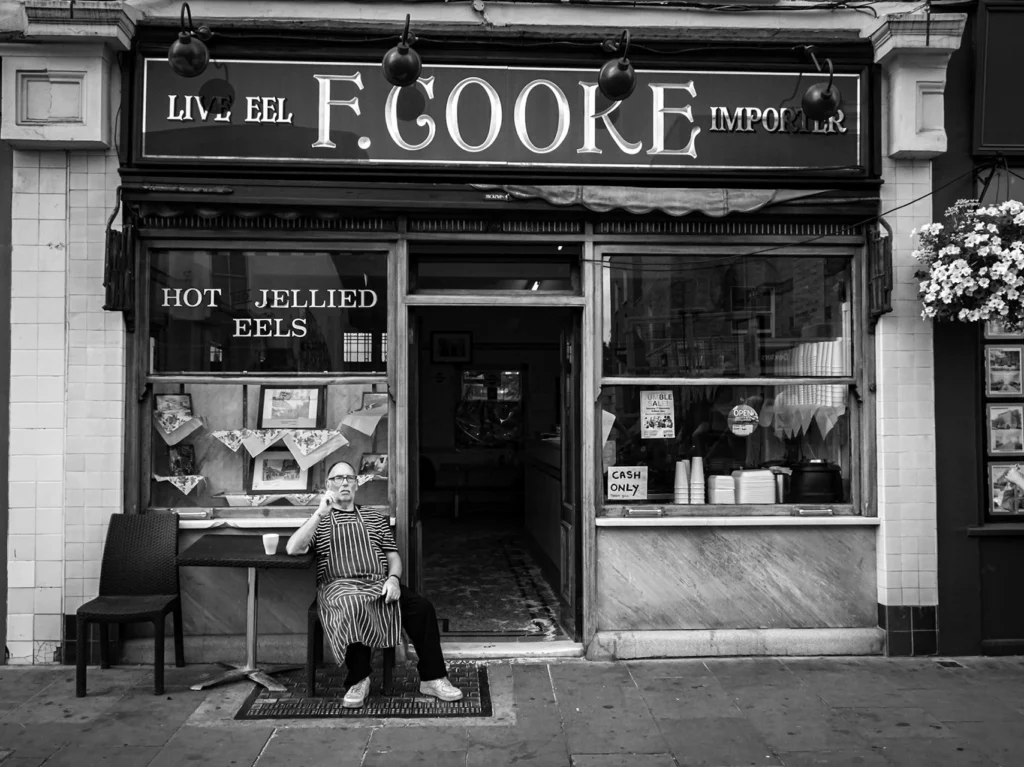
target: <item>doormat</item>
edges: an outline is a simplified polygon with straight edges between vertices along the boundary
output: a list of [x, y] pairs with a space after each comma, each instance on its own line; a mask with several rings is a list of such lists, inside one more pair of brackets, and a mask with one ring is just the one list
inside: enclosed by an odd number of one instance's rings
[[248, 695], [234, 718], [240, 720], [346, 718], [422, 718], [491, 717], [492, 711], [486, 665], [472, 661], [448, 661], [448, 679], [465, 693], [463, 699], [455, 702], [446, 702], [419, 693], [419, 677], [414, 663], [396, 664], [393, 673], [393, 695], [382, 695], [382, 670], [376, 667], [371, 674], [371, 687], [363, 708], [351, 709], [343, 707], [345, 667], [332, 665], [317, 669], [317, 697], [307, 697], [305, 673], [302, 669], [275, 675], [276, 679], [288, 688], [284, 693], [272, 692], [259, 685]]

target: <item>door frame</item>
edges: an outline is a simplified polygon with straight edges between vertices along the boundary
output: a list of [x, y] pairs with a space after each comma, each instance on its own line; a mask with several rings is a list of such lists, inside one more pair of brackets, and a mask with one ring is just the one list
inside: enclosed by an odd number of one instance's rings
[[[389, 388], [395, 392], [392, 444], [396, 446], [392, 460], [396, 476], [404, 478], [400, 487], [393, 487], [396, 521], [397, 542], [404, 562], [410, 562], [409, 556], [417, 545], [416, 514], [418, 471], [414, 471], [409, 435], [414, 431], [415, 404], [410, 400], [417, 387], [410, 377], [412, 355], [418, 354], [421, 341], [410, 333], [412, 310], [425, 307], [471, 307], [488, 306], [522, 308], [564, 308], [580, 312], [580, 362], [578, 401], [581, 443], [577, 452], [578, 494], [580, 533], [575, 536], [577, 593], [581, 599], [576, 606], [576, 635], [586, 648], [596, 632], [594, 594], [596, 583], [595, 559], [596, 551], [594, 449], [596, 431], [594, 377], [595, 366], [594, 345], [586, 340], [593, 338], [595, 314], [592, 289], [594, 273], [592, 237], [565, 238], [581, 246], [580, 291], [574, 295], [525, 292], [478, 292], [410, 293], [409, 238], [401, 237], [394, 252], [394, 277], [390, 280], [394, 310], [389, 318], [389, 361]], [[501, 242], [491, 238], [480, 238], [480, 242]], [[420, 578], [419, 573], [411, 573], [410, 578]], [[454, 241], [469, 238], [450, 237]]]

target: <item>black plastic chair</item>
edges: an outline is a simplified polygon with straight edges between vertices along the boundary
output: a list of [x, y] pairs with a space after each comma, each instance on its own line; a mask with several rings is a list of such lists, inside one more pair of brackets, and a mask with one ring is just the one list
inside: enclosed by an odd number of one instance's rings
[[[315, 596], [308, 610], [307, 655], [305, 671], [306, 675], [307, 693], [308, 697], [316, 697], [316, 669], [323, 661], [324, 634], [322, 625], [319, 619], [317, 598]], [[382, 690], [383, 694], [389, 696], [393, 694], [393, 671], [395, 663], [395, 647], [391, 647], [382, 649], [383, 665], [383, 683]]]
[[86, 696], [87, 629], [89, 623], [98, 623], [100, 634], [100, 667], [109, 669], [108, 625], [148, 621], [154, 623], [154, 694], [162, 694], [164, 690], [164, 640], [166, 615], [173, 612], [175, 661], [177, 667], [184, 667], [182, 614], [178, 573], [176, 559], [178, 548], [178, 520], [176, 514], [154, 513], [150, 514], [115, 514], [111, 516], [103, 554], [98, 597], [82, 605], [77, 611], [76, 632], [76, 697]]

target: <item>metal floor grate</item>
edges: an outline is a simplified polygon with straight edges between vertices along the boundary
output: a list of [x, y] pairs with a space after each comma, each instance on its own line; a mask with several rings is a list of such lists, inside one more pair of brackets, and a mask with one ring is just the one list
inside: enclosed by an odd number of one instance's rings
[[345, 666], [328, 666], [317, 670], [317, 697], [306, 697], [305, 673], [302, 669], [274, 676], [289, 689], [284, 693], [273, 693], [258, 685], [245, 700], [234, 718], [240, 720], [333, 718], [368, 718], [491, 717], [492, 713], [486, 666], [474, 661], [448, 661], [448, 679], [465, 693], [462, 700], [450, 703], [419, 694], [419, 677], [414, 664], [395, 664], [393, 696], [383, 696], [381, 691], [382, 673], [378, 667], [372, 672], [370, 692], [363, 707], [356, 709], [343, 708]]

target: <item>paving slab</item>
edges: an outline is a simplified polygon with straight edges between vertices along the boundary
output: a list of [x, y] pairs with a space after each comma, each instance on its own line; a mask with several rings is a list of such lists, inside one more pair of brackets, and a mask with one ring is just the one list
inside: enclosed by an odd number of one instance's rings
[[726, 690], [731, 691], [735, 689], [769, 687], [775, 686], [792, 687], [798, 684], [797, 676], [779, 659], [773, 658], [718, 658], [705, 660], [705, 665], [709, 672], [715, 676]]
[[854, 750], [799, 752], [783, 752], [779, 754], [786, 767], [892, 767], [880, 751], [868, 749]]
[[578, 754], [572, 756], [571, 767], [676, 767], [675, 758], [670, 754], [630, 754], [626, 755], [620, 754], [616, 755], [598, 754]]
[[67, 744], [76, 742], [81, 736], [82, 726], [64, 723], [35, 724], [0, 722], [0, 748], [13, 753], [14, 758], [47, 758], [58, 751]]
[[150, 763], [148, 767], [194, 767], [199, 764], [221, 767], [251, 767], [270, 739], [275, 728], [267, 727], [238, 731], [219, 728], [204, 728], [185, 726], [178, 731]]
[[870, 743], [849, 723], [830, 711], [824, 714], [803, 716], [798, 713], [768, 713], [748, 714], [748, 720], [775, 751], [797, 752], [820, 751], [858, 751], [870, 749]]
[[640, 690], [634, 687], [600, 686], [581, 686], [574, 683], [556, 687], [559, 713], [570, 753], [665, 753], [669, 751], [667, 744], [659, 735], [655, 720]]
[[708, 669], [703, 660], [687, 659], [678, 660], [631, 660], [624, 664], [633, 678], [639, 684], [641, 680], [663, 678], [680, 678], [705, 677], [711, 673]]
[[[525, 740], [508, 748], [500, 748], [481, 746], [471, 746], [466, 753], [466, 767], [570, 767], [571, 761], [563, 739], [551, 740]], [[452, 762], [443, 767], [451, 767]]]
[[97, 765], [104, 767], [145, 767], [153, 761], [160, 751], [160, 747], [134, 746], [103, 747], [75, 745], [66, 746], [44, 762], [45, 767], [79, 767]]
[[922, 708], [851, 708], [843, 709], [837, 707], [836, 712], [869, 741], [874, 742], [879, 739], [902, 738], [942, 738], [951, 736], [949, 728]]
[[136, 669], [113, 668], [105, 670], [96, 669], [89, 677], [86, 697], [80, 698], [75, 697], [75, 670], [66, 671], [52, 678], [51, 682], [6, 715], [2, 721], [39, 724], [45, 722], [83, 723], [92, 721], [110, 709], [144, 674]]
[[256, 762], [256, 767], [292, 767], [300, 763], [303, 767], [334, 767], [347, 763], [358, 764], [366, 751], [372, 729], [276, 729]]
[[672, 721], [667, 727], [659, 722], [661, 732], [672, 753], [681, 767], [720, 767], [736, 765], [783, 765], [782, 761], [757, 730], [746, 719], [724, 718], [694, 718]]
[[674, 678], [650, 678], [642, 681], [640, 691], [654, 719], [743, 717], [743, 713], [737, 704], [735, 698], [724, 690], [716, 678], [709, 674], [702, 677]]
[[972, 750], [986, 756], [1001, 767], [1020, 767], [1024, 762], [1024, 729], [1007, 727], [1004, 722], [957, 722], [949, 725], [954, 736], [966, 738]]
[[[966, 738], [959, 735], [955, 735], [949, 738], [935, 739], [905, 739], [880, 742], [879, 749], [891, 767], [996, 767], [997, 763], [982, 752]], [[1016, 765], [1021, 764], [1021, 758], [1018, 754]]]

